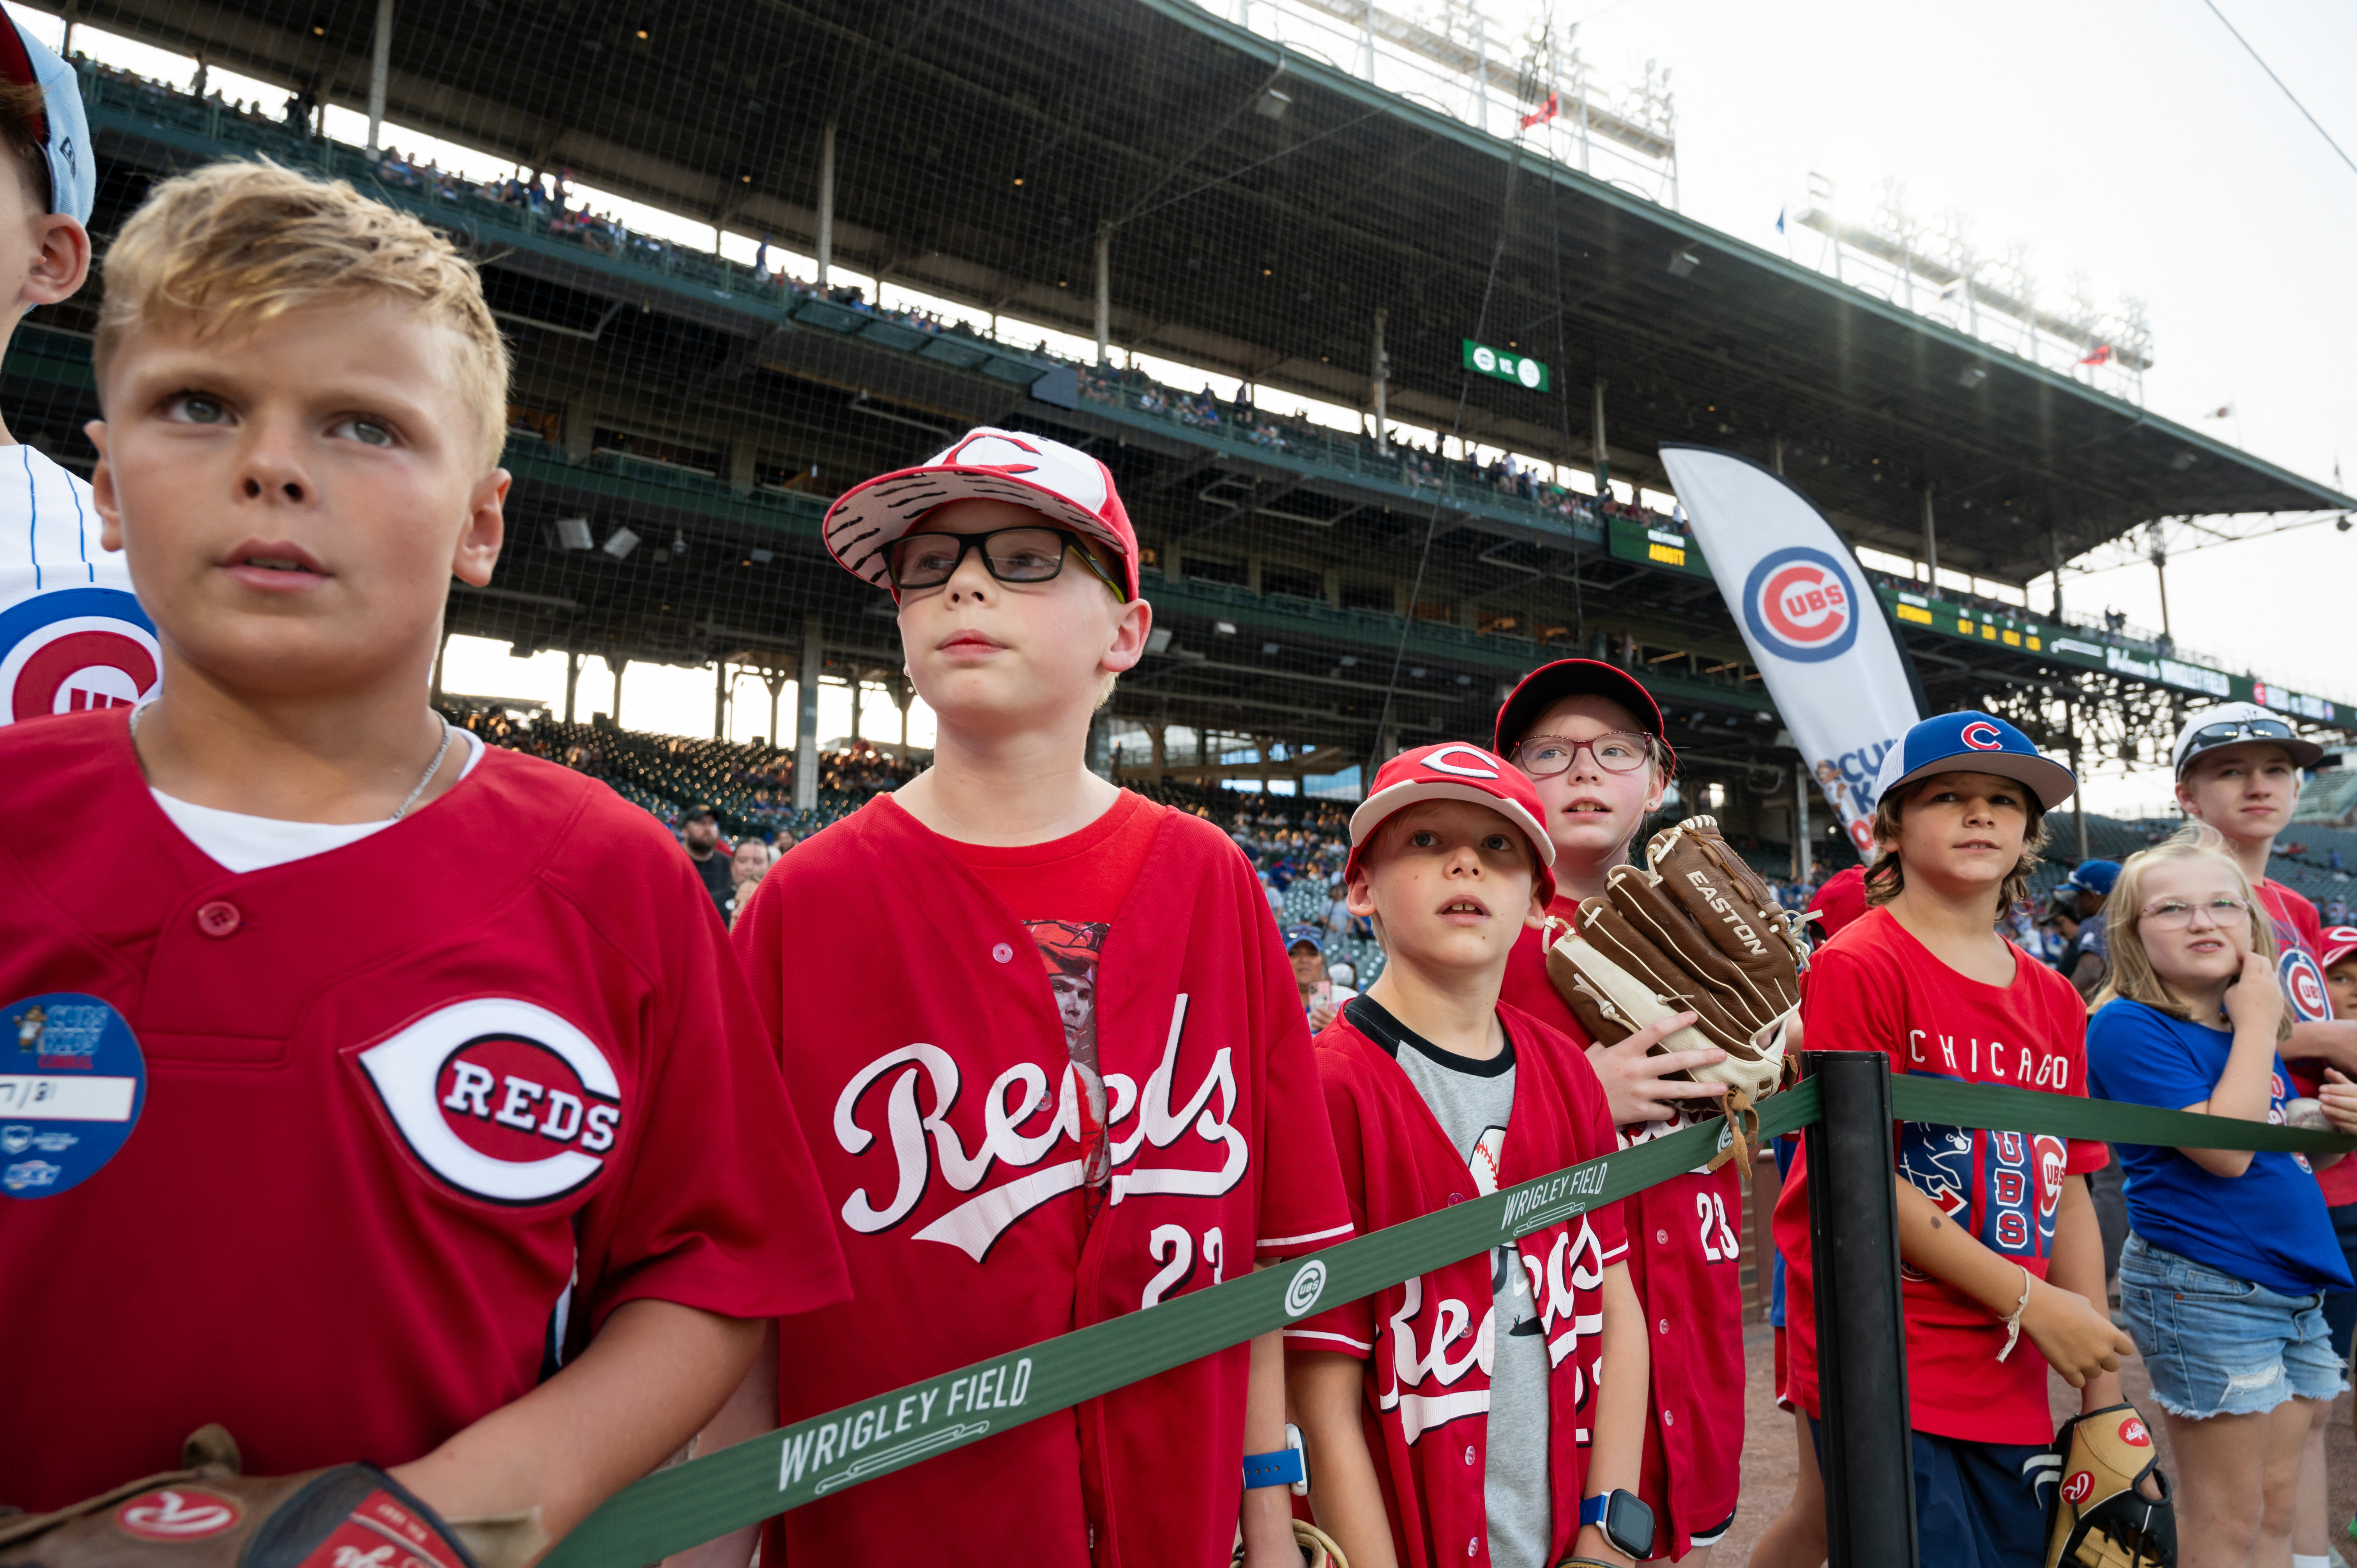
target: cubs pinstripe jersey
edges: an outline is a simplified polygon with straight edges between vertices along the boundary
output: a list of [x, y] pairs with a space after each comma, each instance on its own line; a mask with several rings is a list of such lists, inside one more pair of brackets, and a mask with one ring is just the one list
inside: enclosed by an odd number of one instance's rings
[[102, 548], [100, 521], [88, 483], [28, 446], [0, 446], [0, 725], [36, 716], [129, 704], [154, 692], [161, 670], [153, 625], [136, 601], [124, 557]]

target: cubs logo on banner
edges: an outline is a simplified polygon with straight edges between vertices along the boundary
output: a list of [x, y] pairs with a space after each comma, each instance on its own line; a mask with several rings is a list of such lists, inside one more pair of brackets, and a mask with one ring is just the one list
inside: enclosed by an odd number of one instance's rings
[[441, 1007], [356, 1054], [363, 1074], [408, 1151], [435, 1176], [462, 1193], [497, 1204], [525, 1205], [550, 1201], [578, 1190], [597, 1176], [620, 1132], [623, 1113], [619, 1081], [603, 1050], [576, 1026], [536, 1004], [505, 998], [479, 998]]
[[1747, 459], [1710, 448], [1667, 444], [1660, 449], [1670, 480], [1793, 744], [1849, 838], [1864, 853], [1871, 851], [1874, 785], [1883, 756], [1921, 716], [1894, 634], [1841, 539], [1817, 508], [1780, 477]]
[[2332, 1015], [2324, 970], [2316, 957], [2304, 947], [2285, 945], [2278, 961], [2280, 984], [2290, 1000], [2298, 1021], [2329, 1020]]
[[155, 691], [160, 671], [160, 651], [152, 624], [132, 593], [112, 587], [82, 586], [38, 594], [0, 611], [0, 725], [42, 715], [131, 705]]
[[1846, 568], [1822, 551], [1801, 545], [1776, 552], [1764, 558], [1749, 575], [1740, 607], [1746, 625], [1756, 638], [1795, 661], [1814, 662], [1839, 657], [1854, 645], [1857, 634], [1857, 591]]

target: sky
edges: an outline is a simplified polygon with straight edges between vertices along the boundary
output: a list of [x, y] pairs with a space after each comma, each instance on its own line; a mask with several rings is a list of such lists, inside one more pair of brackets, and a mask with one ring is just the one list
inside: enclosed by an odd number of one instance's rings
[[[2357, 346], [2357, 295], [2341, 284], [2357, 245], [2357, 170], [2341, 159], [2201, 0], [1987, 0], [1965, 8], [1838, 0], [1775, 7], [1734, 0], [1485, 0], [1501, 36], [1519, 31], [1544, 9], [1579, 24], [1578, 45], [1602, 80], [1635, 80], [1653, 59], [1674, 71], [1682, 210], [1735, 238], [1811, 261], [1818, 237], [1776, 235], [1776, 215], [1803, 206], [1812, 171], [1861, 194], [1899, 179], [1917, 212], [1961, 211], [1986, 252], [2025, 242], [2043, 279], [2087, 275], [2100, 299], [2130, 293], [2146, 301], [2157, 359], [2143, 385], [2150, 409], [2328, 484], [2340, 462], [2357, 478], [2357, 384], [2339, 357]], [[2357, 581], [2357, 535], [2324, 524], [2179, 556], [2169, 574], [2169, 624], [2180, 645], [2328, 698], [2357, 697], [2336, 637]], [[2357, 7], [2321, 0], [2217, 0], [2225, 15], [2341, 145], [2357, 153], [2357, 95], [2342, 85], [2357, 51]], [[709, 734], [713, 691], [708, 672], [633, 664], [625, 675], [624, 722], [631, 727]], [[453, 639], [446, 689], [562, 701], [562, 656], [512, 660], [502, 644]], [[2065, 575], [2067, 608], [2118, 608], [2145, 628], [2163, 622], [2156, 572], [2115, 549]], [[185, 83], [192, 63], [83, 27], [77, 45], [133, 70]], [[2113, 811], [2165, 799], [2167, 779], [2150, 770], [2089, 780], [2093, 808]], [[593, 204], [646, 230], [709, 248], [708, 225], [587, 191]], [[394, 125], [385, 142], [480, 177], [511, 166]], [[729, 727], [738, 739], [768, 730], [767, 693], [749, 683]], [[849, 693], [833, 687], [822, 695], [821, 736], [848, 733]], [[216, 70], [210, 85], [276, 106], [285, 91]], [[1009, 321], [1010, 335], [1092, 353], [1078, 338]], [[899, 717], [878, 698], [862, 733], [897, 739]], [[330, 134], [364, 142], [365, 119], [331, 106]], [[971, 314], [949, 303], [887, 287], [882, 301]], [[57, 18], [12, 3], [6, 7], [54, 43]], [[608, 703], [611, 679], [595, 660], [581, 691]], [[1201, 371], [1140, 359], [1151, 373], [1190, 385]], [[720, 248], [749, 263], [759, 237], [730, 232]], [[1300, 413], [1355, 425], [1356, 413], [1304, 403]], [[909, 739], [927, 745], [932, 720], [918, 703]], [[772, 263], [809, 275], [809, 259], [772, 249]], [[2233, 420], [2200, 417], [2231, 403]]]
[[[2337, 459], [2357, 483], [2357, 384], [2343, 356], [2357, 349], [2357, 295], [2345, 283], [2357, 245], [2357, 177], [2200, 0], [1983, 0], [1968, 7], [1837, 0], [1777, 6], [1744, 0], [1557, 0], [1593, 70], [1634, 77], [1652, 58], [1674, 70], [1683, 211], [1748, 242], [1781, 251], [1777, 211], [1803, 205], [1811, 170], [1861, 192], [1898, 178], [1918, 211], [1961, 210], [1986, 250], [2024, 241], [2048, 279], [2084, 271], [2099, 294], [2132, 293], [2147, 302], [2157, 359], [2144, 383], [2151, 411], [2330, 485]], [[2357, 699], [2357, 679], [2342, 649], [2357, 589], [2357, 535], [2326, 524], [2181, 556], [2169, 570], [2169, 623], [2178, 641], [2319, 696]], [[2217, 0], [2221, 9], [2342, 146], [2357, 156], [2357, 101], [2348, 68], [2357, 58], [2357, 6], [2318, 0]], [[2155, 571], [2143, 564], [2064, 580], [2066, 608], [2118, 608], [2147, 628], [2162, 624]], [[2166, 799], [2165, 775], [2093, 779], [2089, 803], [2099, 811]], [[1793, 253], [1810, 261], [1818, 237], [1803, 231]], [[2237, 421], [2198, 417], [2232, 402]]]

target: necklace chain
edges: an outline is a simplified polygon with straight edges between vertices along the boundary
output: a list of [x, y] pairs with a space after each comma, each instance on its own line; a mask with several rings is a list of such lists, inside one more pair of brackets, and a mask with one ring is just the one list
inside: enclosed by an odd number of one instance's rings
[[[436, 714], [441, 731], [440, 743], [427, 768], [388, 821], [401, 821], [440, 769], [455, 739], [456, 732], [446, 717]], [[141, 715], [149, 704], [143, 703], [134, 706], [128, 719], [129, 732], [135, 743]]]

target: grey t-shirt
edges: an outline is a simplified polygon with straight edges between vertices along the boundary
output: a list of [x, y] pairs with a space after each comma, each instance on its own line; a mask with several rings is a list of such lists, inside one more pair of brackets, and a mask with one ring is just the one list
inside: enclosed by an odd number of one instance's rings
[[[1492, 1249], [1493, 1316], [1487, 1330], [1495, 1337], [1486, 1358], [1491, 1380], [1484, 1488], [1491, 1562], [1499, 1568], [1545, 1568], [1552, 1535], [1549, 1423], [1551, 1366], [1528, 1279], [1516, 1247]], [[1349, 1021], [1393, 1055], [1469, 1167], [1480, 1194], [1495, 1191], [1499, 1159], [1513, 1101], [1514, 1047], [1511, 1036], [1499, 1057], [1484, 1061], [1457, 1055], [1425, 1041], [1372, 1000], [1361, 995], [1348, 1004]]]

